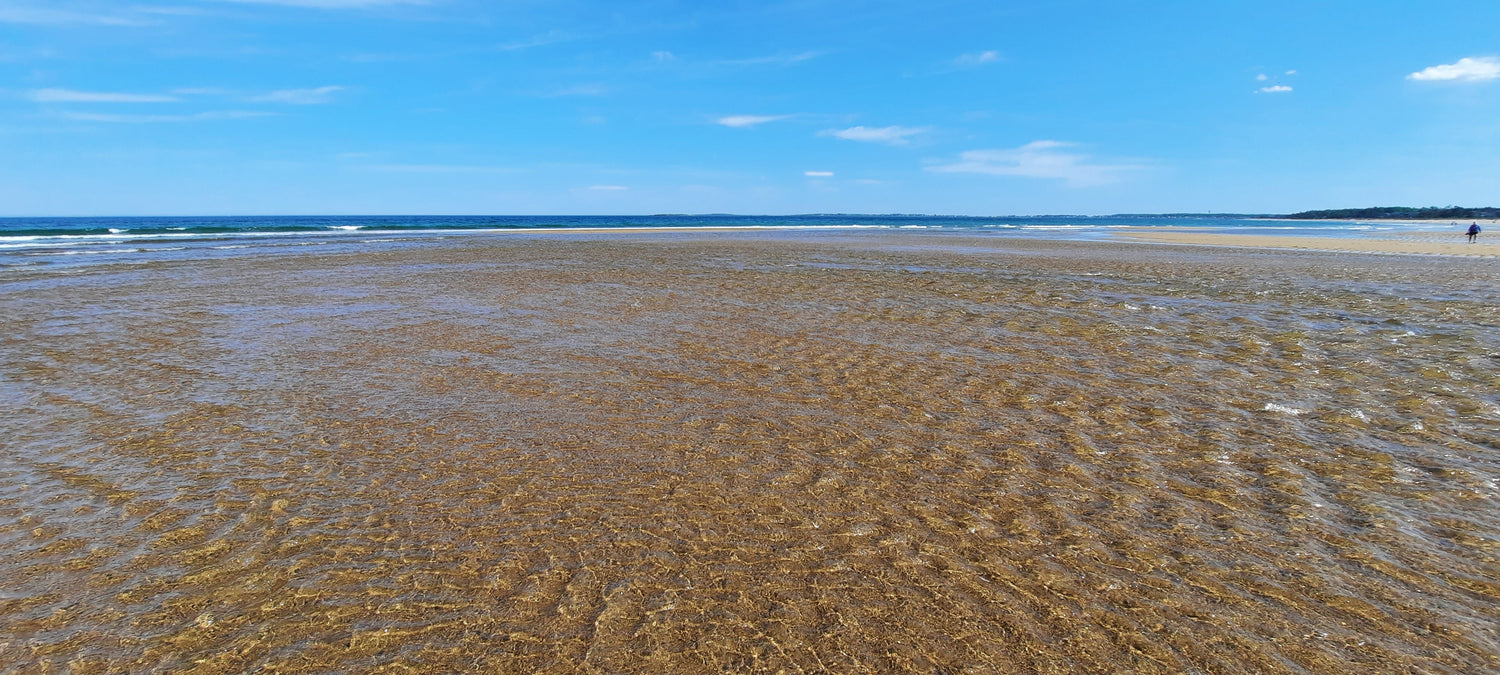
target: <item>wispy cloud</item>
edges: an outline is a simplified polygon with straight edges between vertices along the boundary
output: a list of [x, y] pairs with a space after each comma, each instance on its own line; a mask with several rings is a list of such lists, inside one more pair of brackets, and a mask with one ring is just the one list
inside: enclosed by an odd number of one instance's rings
[[171, 93], [175, 95], [186, 96], [228, 96], [236, 94], [233, 90], [217, 87], [182, 87], [172, 89]]
[[561, 88], [539, 94], [541, 96], [545, 98], [577, 96], [583, 96], [592, 97], [605, 96], [611, 92], [610, 88], [606, 85], [595, 83], [584, 83]]
[[128, 114], [109, 114], [66, 112], [60, 114], [62, 118], [76, 121], [110, 123], [166, 123], [246, 119], [270, 116], [276, 114], [262, 111], [210, 111], [197, 113], [177, 115], [157, 114], [136, 115]]
[[998, 62], [1000, 58], [999, 52], [994, 50], [988, 50], [979, 52], [962, 54], [953, 61], [954, 65], [962, 67], [968, 67]]
[[58, 25], [141, 26], [151, 24], [155, 22], [125, 15], [110, 13], [92, 13], [49, 8], [42, 8], [23, 5], [16, 6], [8, 5], [0, 5], [0, 24]]
[[173, 102], [181, 100], [173, 96], [153, 94], [142, 94], [111, 92], [93, 92], [54, 88], [32, 90], [26, 96], [29, 100], [47, 103], [156, 103]]
[[346, 87], [331, 85], [313, 88], [277, 90], [266, 94], [252, 97], [248, 100], [255, 102], [282, 103], [296, 105], [313, 105], [331, 103], [334, 94], [346, 90]]
[[259, 4], [322, 9], [359, 9], [401, 5], [417, 5], [428, 4], [428, 0], [210, 0], [218, 2], [228, 2], [242, 4]]
[[1448, 81], [1473, 82], [1500, 79], [1500, 58], [1492, 57], [1464, 57], [1454, 63], [1432, 66], [1408, 75], [1407, 79], [1418, 81]]
[[[510, 167], [463, 165], [419, 164], [371, 164], [357, 167], [362, 169], [374, 171], [403, 173], [440, 174], [493, 173], [514, 173], [521, 170]], [[347, 153], [351, 156], [363, 156], [368, 153]]]
[[1262, 87], [1257, 90], [1257, 93], [1289, 93], [1293, 91], [1293, 87], [1285, 85], [1272, 85], [1270, 86]]
[[787, 119], [793, 117], [793, 115], [731, 115], [716, 119], [716, 123], [724, 126], [736, 128], [747, 128], [756, 126], [762, 124]]
[[617, 185], [592, 185], [586, 189], [590, 191], [601, 192], [617, 192], [630, 190], [627, 186]]
[[831, 171], [805, 171], [804, 175], [808, 177], [832, 177], [836, 174]]
[[899, 146], [908, 144], [908, 138], [929, 132], [931, 127], [905, 127], [901, 126], [875, 127], [856, 126], [840, 130], [825, 130], [819, 134], [853, 141], [882, 143]]
[[572, 36], [561, 31], [555, 30], [546, 33], [534, 36], [528, 39], [497, 45], [496, 49], [500, 51], [519, 51], [574, 40]]
[[730, 59], [711, 61], [708, 65], [727, 66], [778, 65], [790, 65], [804, 62], [821, 56], [824, 52], [816, 51], [807, 51], [793, 54], [773, 55], [735, 59]]
[[1064, 150], [1077, 144], [1041, 139], [1016, 148], [974, 150], [961, 153], [958, 162], [925, 167], [928, 171], [944, 173], [971, 173], [1061, 180], [1074, 187], [1094, 186], [1117, 182], [1125, 173], [1143, 168], [1137, 165], [1128, 165], [1095, 163], [1089, 155]]

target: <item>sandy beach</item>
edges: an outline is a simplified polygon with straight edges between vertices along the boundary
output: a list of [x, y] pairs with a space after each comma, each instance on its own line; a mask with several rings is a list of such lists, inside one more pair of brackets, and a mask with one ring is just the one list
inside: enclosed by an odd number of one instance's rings
[[455, 237], [336, 255], [285, 254], [6, 271], [0, 278], [0, 438], [0, 672], [716, 672], [1233, 673], [1482, 672], [1500, 670], [1500, 575], [1495, 562], [1500, 521], [1500, 265], [1489, 242], [1246, 240], [1153, 230], [1125, 234], [1160, 245], [846, 232], [617, 232]]
[[1195, 231], [1189, 228], [1153, 228], [1126, 229], [1119, 232], [1120, 236], [1137, 241], [1208, 246], [1224, 246], [1369, 253], [1489, 257], [1500, 255], [1500, 238], [1495, 233], [1500, 227], [1487, 227], [1475, 243], [1468, 243], [1462, 229], [1451, 232], [1381, 232], [1358, 238], [1344, 237], [1273, 236], [1214, 233]]

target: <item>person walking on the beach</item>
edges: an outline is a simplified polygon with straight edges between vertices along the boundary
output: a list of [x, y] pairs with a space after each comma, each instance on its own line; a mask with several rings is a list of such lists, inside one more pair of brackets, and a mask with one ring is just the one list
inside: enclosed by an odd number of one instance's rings
[[1475, 243], [1477, 236], [1481, 231], [1481, 227], [1476, 224], [1478, 223], [1473, 221], [1466, 232], [1469, 243]]

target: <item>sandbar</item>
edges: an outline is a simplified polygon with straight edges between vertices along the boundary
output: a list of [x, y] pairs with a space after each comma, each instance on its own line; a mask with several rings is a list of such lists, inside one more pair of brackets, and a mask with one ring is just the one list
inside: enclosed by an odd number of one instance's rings
[[1233, 234], [1199, 231], [1188, 228], [1163, 228], [1130, 228], [1117, 231], [1117, 236], [1131, 240], [1156, 243], [1210, 246], [1290, 249], [1356, 253], [1494, 257], [1500, 254], [1500, 240], [1493, 239], [1496, 235], [1482, 233], [1476, 243], [1468, 243], [1463, 232], [1433, 232], [1387, 233], [1355, 237], [1282, 236], [1253, 234]]

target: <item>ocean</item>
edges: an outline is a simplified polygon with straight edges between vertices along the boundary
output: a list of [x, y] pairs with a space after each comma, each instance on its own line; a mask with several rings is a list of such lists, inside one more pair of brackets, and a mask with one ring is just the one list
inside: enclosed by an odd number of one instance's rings
[[968, 234], [1065, 240], [1108, 240], [1124, 228], [1186, 228], [1213, 233], [1266, 234], [1289, 236], [1358, 237], [1380, 232], [1432, 232], [1454, 228], [1442, 223], [1277, 220], [1242, 217], [1152, 215], [983, 217], [913, 215], [817, 215], [783, 216], [695, 215], [612, 216], [288, 216], [0, 218], [0, 269], [52, 265], [74, 266], [121, 261], [146, 261], [296, 252], [324, 253], [425, 245], [456, 236], [496, 236], [521, 232], [648, 228], [747, 228], [814, 232], [864, 229]]

